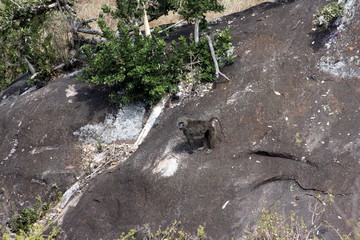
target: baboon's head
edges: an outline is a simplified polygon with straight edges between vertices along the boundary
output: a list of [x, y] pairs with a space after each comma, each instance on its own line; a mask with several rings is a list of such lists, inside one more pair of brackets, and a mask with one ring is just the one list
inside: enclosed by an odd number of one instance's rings
[[178, 126], [180, 130], [183, 130], [187, 128], [187, 120], [183, 118], [180, 118], [178, 121]]

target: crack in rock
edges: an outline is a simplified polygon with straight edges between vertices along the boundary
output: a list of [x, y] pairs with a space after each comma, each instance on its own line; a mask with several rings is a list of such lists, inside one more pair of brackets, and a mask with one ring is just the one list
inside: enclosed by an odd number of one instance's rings
[[[310, 191], [317, 192], [321, 193], [325, 195], [329, 194], [329, 192], [324, 190], [322, 190], [315, 188], [309, 188], [302, 186], [300, 182], [294, 176], [288, 175], [278, 175], [280, 176], [276, 176], [265, 179], [252, 184], [248, 187], [249, 192], [251, 192], [263, 185], [274, 182], [279, 181], [292, 181], [296, 183], [296, 186], [297, 184], [299, 188], [305, 191]], [[348, 196], [354, 194], [352, 193], [339, 193], [335, 194], [332, 195], [336, 196]]]
[[299, 158], [289, 153], [283, 153], [267, 151], [259, 150], [257, 151], [253, 151], [249, 154], [253, 155], [257, 155], [267, 157], [276, 158], [280, 158], [298, 162], [307, 164], [312, 167], [319, 169], [318, 165], [305, 159], [305, 157]]

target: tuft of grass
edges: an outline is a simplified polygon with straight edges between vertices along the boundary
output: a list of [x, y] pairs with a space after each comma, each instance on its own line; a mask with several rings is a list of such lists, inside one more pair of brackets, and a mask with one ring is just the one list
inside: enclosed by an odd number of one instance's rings
[[33, 208], [25, 208], [18, 214], [13, 215], [9, 222], [9, 225], [12, 232], [18, 234], [24, 234], [32, 230], [34, 224], [39, 220], [44, 217], [46, 213], [50, 210], [60, 201], [62, 197], [62, 193], [59, 188], [55, 183], [52, 187], [53, 192], [50, 197], [52, 201], [48, 202], [43, 202], [40, 196], [37, 196], [36, 199], [37, 201]]
[[164, 229], [160, 228], [154, 232], [150, 231], [150, 229], [146, 228], [142, 231], [137, 230], [132, 228], [128, 233], [122, 233], [118, 240], [135, 240], [137, 239], [156, 240], [202, 240], [207, 239], [204, 227], [200, 225], [197, 230], [197, 234], [192, 234], [185, 231], [181, 229], [181, 222], [175, 220], [172, 224]]
[[14, 234], [9, 231], [10, 230], [5, 231], [5, 232], [1, 239], [4, 240], [14, 240], [12, 239], [21, 240], [49, 240], [56, 239], [56, 236], [60, 233], [60, 229], [56, 227], [53, 227], [49, 235], [45, 236], [44, 235], [43, 233], [48, 229], [50, 224], [46, 226], [40, 225], [42, 224], [34, 223], [30, 228], [28, 232], [25, 232], [21, 230], [18, 234]]
[[333, 24], [336, 19], [340, 16], [342, 16], [345, 5], [345, 3], [331, 2], [321, 9], [316, 12], [314, 16], [313, 24], [314, 26], [313, 30], [316, 31], [325, 31], [329, 29]]
[[297, 216], [294, 212], [290, 212], [290, 216], [286, 217], [282, 215], [275, 211], [273, 212], [264, 208], [261, 215], [258, 220], [256, 225], [252, 231], [248, 231], [245, 239], [258, 240], [286, 240], [299, 239], [306, 240], [310, 239], [315, 240], [321, 240], [315, 234], [315, 233], [319, 226], [314, 225], [309, 228], [305, 224], [303, 219]]

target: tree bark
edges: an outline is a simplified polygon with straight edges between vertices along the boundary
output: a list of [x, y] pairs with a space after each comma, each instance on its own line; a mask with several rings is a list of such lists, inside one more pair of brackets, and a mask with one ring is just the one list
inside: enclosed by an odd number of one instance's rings
[[77, 31], [78, 32], [89, 34], [94, 35], [101, 35], [102, 33], [102, 31], [93, 29], [82, 28], [78, 28]]
[[197, 16], [195, 19], [194, 34], [194, 39], [195, 43], [198, 43], [199, 41], [199, 26], [200, 20]]
[[147, 13], [145, 7], [144, 9], [144, 14], [143, 18], [144, 20], [145, 36], [149, 36], [151, 35], [149, 23]]
[[231, 80], [219, 70], [219, 67], [218, 62], [216, 57], [214, 48], [212, 42], [212, 41], [209, 35], [206, 35], [207, 40], [208, 38], [208, 43], [210, 50], [212, 58], [214, 63], [215, 69], [215, 75], [218, 80], [220, 74], [222, 76], [225, 78], [229, 81]]

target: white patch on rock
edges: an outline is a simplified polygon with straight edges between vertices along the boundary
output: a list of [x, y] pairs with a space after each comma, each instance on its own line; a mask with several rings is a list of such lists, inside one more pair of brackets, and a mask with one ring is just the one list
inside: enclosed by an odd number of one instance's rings
[[223, 204], [222, 209], [225, 209], [227, 205], [228, 205], [230, 201], [226, 201], [224, 205]]
[[[254, 86], [252, 84], [248, 84], [243, 91], [238, 91], [234, 93], [228, 98], [227, 103], [228, 104], [233, 104], [237, 102], [241, 102], [241, 98], [247, 95], [245, 94], [248, 93], [257, 93], [257, 91], [254, 91], [253, 88]], [[257, 88], [257, 86], [254, 87]]]
[[31, 153], [32, 155], [41, 153], [45, 151], [49, 151], [57, 149], [59, 147], [44, 146], [46, 147], [36, 147], [30, 151], [30, 155]]
[[94, 143], [98, 142], [107, 144], [119, 140], [136, 140], [142, 128], [142, 125], [145, 112], [145, 107], [141, 104], [129, 104], [121, 108], [116, 115], [110, 114], [107, 115], [103, 123], [95, 124], [91, 124], [81, 127], [78, 131], [74, 132], [74, 135], [79, 137], [80, 141], [88, 143]]
[[322, 143], [324, 138], [329, 134], [325, 133], [329, 131], [324, 131], [324, 127], [320, 126], [319, 128], [313, 131], [306, 137], [305, 141], [305, 145], [306, 149], [308, 152], [312, 152], [315, 148], [320, 147]]
[[323, 56], [320, 61], [319, 68], [323, 71], [331, 74], [337, 76], [344, 78], [349, 77], [356, 77], [360, 76], [360, 65], [358, 68], [354, 68], [350, 63], [349, 65], [349, 59], [347, 58], [342, 59], [339, 61], [336, 57], [332, 56]]
[[62, 195], [62, 199], [60, 204], [61, 208], [64, 208], [70, 199], [74, 194], [76, 192], [80, 189], [81, 185], [80, 187], [80, 182], [77, 182], [73, 185]]
[[22, 121], [19, 121], [18, 126], [18, 128], [16, 136], [14, 137], [12, 143], [13, 141], [13, 146], [9, 153], [3, 160], [0, 164], [1, 166], [3, 163], [3, 161], [5, 161], [9, 160], [16, 151], [19, 143], [17, 137], [20, 131], [20, 128], [22, 124]]
[[[318, 65], [319, 69], [327, 73], [344, 78], [349, 77], [358, 77], [360, 74], [360, 61], [354, 62], [357, 61], [353, 58], [350, 58], [344, 55], [338, 56], [334, 53], [339, 51], [338, 49], [340, 44], [338, 38], [333, 38], [326, 44], [326, 48], [333, 51], [328, 52], [327, 56], [323, 56], [320, 60], [320, 62]], [[357, 3], [358, 0], [348, 0], [345, 5], [342, 20], [342, 24], [338, 27], [338, 31], [342, 33], [346, 33], [346, 28], [351, 22], [359, 6]]]
[[12, 157], [12, 156], [16, 151], [18, 145], [18, 141], [15, 137], [15, 139], [13, 139], [13, 146], [9, 153], [4, 160], [6, 161], [10, 158]]
[[162, 175], [164, 177], [169, 177], [174, 175], [178, 169], [179, 165], [179, 162], [182, 157], [179, 157], [172, 153], [173, 146], [176, 144], [176, 140], [171, 140], [168, 144], [165, 150], [162, 155], [159, 159], [155, 164], [157, 166], [153, 169], [153, 173]]
[[[345, 25], [343, 24], [348, 24], [353, 18], [356, 12], [358, 5], [356, 4], [357, 0], [347, 0], [343, 11], [342, 24], [338, 27], [340, 28], [338, 29], [343, 31], [345, 29]], [[339, 3], [345, 2], [344, 1], [344, 0], [340, 0]]]
[[360, 139], [355, 139], [355, 140], [348, 143], [344, 145], [341, 140], [332, 140], [329, 144], [329, 148], [331, 151], [333, 153], [339, 156], [347, 152], [351, 154], [349, 155], [353, 157], [356, 159], [357, 159], [360, 153]]
[[175, 156], [171, 155], [166, 158], [161, 160], [160, 161], [155, 168], [154, 167], [153, 173], [157, 173], [162, 175], [164, 177], [169, 177], [174, 175], [178, 168], [179, 162], [178, 164], [178, 160]]
[[66, 96], [67, 98], [75, 96], [78, 94], [74, 86], [75, 86], [74, 84], [72, 85], [68, 85], [68, 88], [64, 91], [66, 92]]

